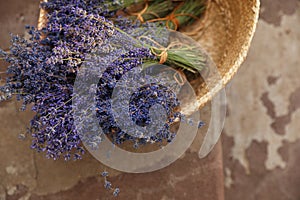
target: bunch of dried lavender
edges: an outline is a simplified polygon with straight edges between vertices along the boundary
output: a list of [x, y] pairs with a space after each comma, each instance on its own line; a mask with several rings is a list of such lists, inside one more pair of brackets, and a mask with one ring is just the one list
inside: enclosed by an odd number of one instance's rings
[[[67, 160], [71, 158], [71, 152], [75, 152], [73, 159], [81, 159], [80, 154], [84, 153], [78, 133], [74, 124], [74, 119], [72, 113], [73, 85], [78, 71], [85, 60], [85, 56], [91, 53], [97, 47], [101, 48], [104, 42], [110, 43], [112, 36], [118, 32], [131, 38], [136, 44], [132, 46], [131, 54], [118, 54], [124, 61], [118, 60], [112, 63], [111, 70], [104, 74], [101, 80], [110, 80], [100, 88], [101, 93], [108, 87], [107, 94], [102, 97], [108, 98], [113, 85], [114, 80], [118, 80], [122, 74], [116, 74], [116, 67], [121, 67], [119, 71], [126, 73], [125, 66], [131, 69], [139, 65], [150, 63], [165, 63], [171, 66], [186, 69], [193, 72], [201, 70], [205, 63], [202, 57], [195, 53], [192, 48], [188, 48], [170, 43], [169, 38], [164, 36], [166, 29], [160, 26], [153, 33], [153, 26], [148, 24], [141, 25], [137, 30], [134, 25], [125, 27], [119, 24], [113, 25], [113, 23], [99, 14], [103, 12], [103, 8], [93, 0], [51, 0], [41, 6], [48, 11], [47, 25], [41, 31], [28, 26], [28, 31], [31, 36], [28, 41], [19, 37], [13, 37], [10, 53], [2, 52], [2, 56], [11, 64], [7, 71], [9, 75], [4, 86], [0, 87], [2, 101], [11, 98], [14, 93], [18, 100], [23, 100], [23, 110], [29, 104], [33, 104], [32, 110], [37, 112], [30, 124], [29, 133], [33, 138], [32, 147], [38, 151], [46, 152], [47, 157], [56, 159], [62, 156]], [[101, 124], [107, 134], [116, 128], [112, 120], [100, 120]], [[148, 115], [133, 115], [134, 120], [138, 123], [147, 121]], [[152, 141], [159, 141], [163, 138], [168, 138], [165, 133]], [[119, 137], [115, 137], [115, 142], [120, 143]], [[155, 35], [158, 31], [162, 35]], [[148, 37], [153, 34], [153, 39]], [[101, 105], [97, 108], [101, 111]], [[148, 40], [143, 42], [142, 38]]]
[[[204, 12], [206, 7], [206, 0], [187, 0], [185, 1], [179, 0], [173, 1], [175, 0], [157, 0], [155, 1], [146, 1], [143, 3], [140, 2], [135, 4], [131, 4], [131, 6], [125, 10], [131, 17], [129, 18], [134, 18], [138, 19], [141, 23], [148, 22], [164, 22], [167, 28], [171, 30], [177, 30], [182, 27], [190, 24], [199, 19]], [[133, 5], [137, 5], [137, 6], [141, 10], [137, 12], [131, 12]], [[129, 4], [126, 4], [127, 8]], [[124, 5], [125, 7], [125, 2]]]
[[[56, 159], [63, 156], [65, 160], [74, 159], [80, 159], [84, 151], [78, 129], [82, 127], [75, 126], [72, 101], [74, 97], [74, 83], [82, 64], [86, 63], [86, 56], [91, 54], [97, 49], [113, 44], [114, 36], [131, 38], [132, 43], [127, 47], [131, 50], [125, 52], [119, 47], [113, 54], [117, 59], [103, 61], [110, 63], [100, 78], [96, 93], [98, 98], [96, 107], [99, 123], [105, 134], [110, 135], [116, 145], [129, 140], [136, 142], [136, 138], [127, 134], [118, 127], [112, 114], [109, 99], [116, 84], [124, 74], [130, 70], [140, 67], [144, 68], [156, 62], [196, 73], [205, 68], [206, 62], [205, 57], [198, 53], [193, 47], [170, 40], [167, 33], [169, 28], [176, 30], [183, 25], [188, 23], [201, 14], [203, 3], [199, 4], [194, 1], [151, 1], [145, 2], [141, 0], [118, 1], [96, 0], [50, 0], [40, 6], [48, 12], [47, 19], [47, 24], [41, 31], [31, 27], [27, 27], [30, 36], [29, 40], [16, 36], [12, 36], [12, 45], [9, 52], [0, 51], [0, 57], [10, 63], [7, 73], [6, 84], [0, 87], [0, 101], [8, 100], [15, 95], [19, 101], [23, 102], [22, 110], [25, 110], [27, 105], [32, 104], [32, 110], [36, 113], [29, 126], [28, 133], [32, 138], [32, 148], [40, 152], [46, 152], [46, 157]], [[150, 124], [149, 109], [155, 104], [161, 104], [168, 114], [168, 118], [163, 127], [155, 136], [139, 138], [139, 144], [150, 142], [160, 142], [164, 140], [171, 142], [175, 135], [170, 129], [170, 124], [184, 116], [177, 110], [180, 106], [176, 96], [169, 90], [158, 84], [148, 84], [133, 94], [129, 107], [131, 114], [132, 121], [141, 127]], [[156, 23], [133, 24], [130, 20], [122, 18], [111, 20], [106, 17], [113, 17], [119, 9], [124, 10], [136, 18], [143, 22], [154, 22]], [[139, 2], [144, 7], [143, 12], [135, 13], [130, 13], [127, 8]], [[161, 25], [160, 21], [165, 21], [168, 28]], [[110, 184], [106, 180], [106, 187], [111, 188]], [[118, 195], [119, 189], [117, 188], [114, 193]], [[200, 121], [199, 128], [203, 125]]]

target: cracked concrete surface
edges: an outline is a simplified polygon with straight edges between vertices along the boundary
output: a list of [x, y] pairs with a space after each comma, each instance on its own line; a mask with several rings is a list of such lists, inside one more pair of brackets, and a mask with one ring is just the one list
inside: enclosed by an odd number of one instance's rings
[[[268, 143], [268, 149], [267, 158], [265, 162], [265, 167], [270, 170], [274, 169], [277, 167], [285, 168], [286, 164], [278, 152], [284, 141], [290, 142], [294, 142], [300, 138], [300, 134], [296, 131], [288, 131], [286, 127], [293, 126], [288, 129], [293, 129], [300, 128], [297, 123], [293, 123], [292, 120], [299, 110], [299, 94], [300, 82], [299, 78], [300, 72], [300, 61], [299, 57], [300, 47], [300, 27], [294, 25], [300, 22], [300, 8], [293, 15], [287, 16], [282, 16], [281, 26], [277, 27], [262, 20], [259, 21], [256, 34], [247, 60], [241, 70], [233, 81], [227, 88], [229, 107], [231, 112], [226, 121], [225, 131], [227, 135], [233, 137], [235, 142], [232, 151], [233, 158], [239, 160], [249, 174], [249, 163], [245, 155], [245, 150], [249, 148], [253, 140], [261, 142], [264, 141]], [[278, 77], [270, 85], [268, 77]]]
[[247, 59], [237, 75], [227, 88], [229, 115], [226, 122], [223, 138], [225, 186], [226, 186], [225, 197], [230, 200], [241, 199], [252, 200], [256, 199], [273, 200], [299, 200], [300, 196], [299, 188], [300, 182], [299, 160], [300, 150], [300, 126], [299, 122], [300, 116], [300, 57], [300, 0], [279, 1], [262, 0], [261, 18]]

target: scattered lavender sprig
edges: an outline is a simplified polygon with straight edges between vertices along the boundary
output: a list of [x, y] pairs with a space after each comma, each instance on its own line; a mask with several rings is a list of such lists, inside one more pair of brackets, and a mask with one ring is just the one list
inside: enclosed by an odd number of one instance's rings
[[111, 182], [107, 180], [109, 173], [107, 171], [103, 171], [101, 174], [101, 175], [104, 179], [104, 188], [108, 190], [113, 190], [113, 196], [116, 197], [119, 195], [120, 191], [120, 189], [118, 187], [114, 188], [113, 187]]

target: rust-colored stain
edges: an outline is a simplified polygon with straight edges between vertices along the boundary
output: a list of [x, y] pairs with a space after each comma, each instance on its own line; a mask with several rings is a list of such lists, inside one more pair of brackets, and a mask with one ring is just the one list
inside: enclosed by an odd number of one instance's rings
[[270, 117], [274, 119], [276, 118], [275, 107], [274, 103], [270, 100], [269, 95], [269, 94], [270, 93], [266, 92], [262, 94], [261, 99], [261, 100], [266, 108], [267, 108], [267, 113]]
[[281, 24], [282, 16], [287, 15], [291, 15], [295, 13], [296, 12], [299, 5], [299, 1], [297, 0], [262, 0], [261, 3], [261, 13], [260, 15], [261, 19], [262, 19], [268, 23], [272, 24], [276, 26], [280, 26]]
[[300, 87], [294, 91], [290, 96], [289, 101], [288, 113], [284, 115], [280, 116], [277, 116], [275, 112], [275, 107], [274, 103], [270, 100], [268, 92], [263, 93], [262, 97], [261, 95], [261, 100], [266, 108], [267, 108], [267, 113], [274, 121], [271, 125], [272, 129], [278, 134], [282, 135], [285, 134], [286, 131], [285, 130], [286, 126], [291, 122], [291, 117], [293, 113], [297, 111], [300, 107]]
[[268, 76], [267, 79], [267, 81], [270, 86], [276, 84], [279, 78], [280, 77], [274, 76]]

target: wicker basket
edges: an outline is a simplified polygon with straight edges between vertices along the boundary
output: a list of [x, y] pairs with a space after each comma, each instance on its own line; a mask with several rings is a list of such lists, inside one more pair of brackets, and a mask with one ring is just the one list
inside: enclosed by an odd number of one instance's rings
[[[211, 56], [213, 60], [216, 64], [220, 74], [221, 75], [221, 83], [223, 87], [228, 83], [237, 72], [246, 56], [255, 31], [259, 13], [259, 7], [260, 3], [259, 0], [208, 0], [208, 6], [204, 17], [200, 20], [188, 28], [189, 32], [194, 31], [193, 38], [198, 41]], [[216, 87], [209, 90], [201, 84], [197, 85], [196, 88], [197, 102], [191, 102], [188, 111], [194, 111], [200, 108], [210, 101], [215, 94], [221, 89], [217, 84], [220, 80], [212, 80], [210, 81], [215, 82]], [[46, 22], [45, 17], [46, 13], [41, 9], [39, 18], [38, 27], [40, 28], [44, 26]]]

